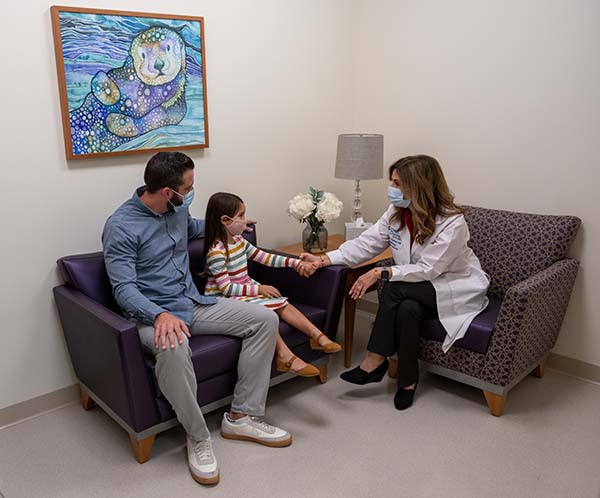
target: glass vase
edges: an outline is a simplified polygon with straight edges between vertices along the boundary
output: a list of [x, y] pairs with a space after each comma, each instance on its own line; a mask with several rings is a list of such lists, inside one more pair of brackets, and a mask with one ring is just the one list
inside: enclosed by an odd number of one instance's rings
[[312, 253], [317, 253], [324, 252], [327, 248], [328, 233], [326, 228], [321, 224], [314, 226], [307, 223], [302, 233], [302, 242], [304, 251]]

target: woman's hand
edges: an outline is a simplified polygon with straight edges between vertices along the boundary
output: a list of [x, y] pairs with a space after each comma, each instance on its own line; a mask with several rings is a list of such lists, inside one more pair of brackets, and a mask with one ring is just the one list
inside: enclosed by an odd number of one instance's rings
[[356, 300], [364, 296], [364, 295], [370, 287], [378, 281], [380, 274], [381, 268], [375, 268], [364, 274], [356, 280], [349, 292], [350, 297]]
[[316, 265], [317, 267], [321, 267], [321, 262], [320, 258], [312, 254], [308, 253], [301, 253], [299, 257], [302, 262], [304, 262]]
[[299, 257], [301, 261], [315, 265], [316, 269], [321, 268], [331, 265], [331, 261], [327, 254], [323, 254], [315, 255], [308, 253], [301, 253]]
[[277, 298], [281, 297], [281, 294], [275, 287], [267, 285], [259, 285], [259, 294], [271, 298]]
[[295, 269], [298, 274], [304, 277], [310, 277], [319, 267], [317, 263], [310, 263], [301, 261], [296, 265]]

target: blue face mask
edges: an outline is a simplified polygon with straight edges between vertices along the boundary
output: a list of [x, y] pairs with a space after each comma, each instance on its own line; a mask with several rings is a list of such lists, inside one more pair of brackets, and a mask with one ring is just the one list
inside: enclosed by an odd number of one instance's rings
[[398, 188], [393, 187], [388, 185], [388, 197], [390, 202], [395, 206], [401, 208], [407, 208], [410, 204], [410, 200], [404, 199], [402, 191]]
[[171, 189], [171, 190], [183, 199], [182, 204], [178, 205], [173, 204], [169, 199], [169, 202], [172, 206], [174, 211], [177, 212], [181, 211], [181, 210], [189, 208], [194, 198], [194, 189], [184, 195], [181, 194], [175, 190]]

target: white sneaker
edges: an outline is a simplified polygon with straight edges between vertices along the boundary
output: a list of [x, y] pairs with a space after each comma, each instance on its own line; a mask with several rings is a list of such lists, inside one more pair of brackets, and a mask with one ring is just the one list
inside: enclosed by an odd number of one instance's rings
[[210, 484], [215, 484], [219, 482], [219, 472], [216, 459], [212, 447], [212, 441], [208, 439], [197, 442], [188, 436], [187, 441], [187, 448], [188, 462], [191, 475], [198, 483], [207, 485]]
[[246, 416], [234, 421], [230, 420], [225, 412], [221, 426], [221, 436], [228, 439], [242, 440], [255, 442], [266, 446], [275, 447], [283, 447], [291, 445], [292, 441], [292, 437], [290, 433], [282, 429], [269, 424], [262, 417]]

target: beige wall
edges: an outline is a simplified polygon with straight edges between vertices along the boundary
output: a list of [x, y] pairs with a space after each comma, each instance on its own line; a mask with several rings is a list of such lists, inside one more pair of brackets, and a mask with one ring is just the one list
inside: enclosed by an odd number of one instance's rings
[[[322, 2], [298, 0], [210, 1], [186, 1], [131, 0], [127, 2], [78, 0], [74, 5], [140, 11], [205, 16], [208, 102], [211, 148], [190, 153], [196, 162], [198, 195], [191, 212], [201, 218], [208, 195], [217, 189], [238, 192], [246, 201], [250, 215], [259, 220], [258, 237], [263, 246], [274, 246], [297, 241], [302, 227], [286, 215], [287, 200], [310, 185], [337, 191], [350, 200], [350, 184], [332, 179], [337, 135], [352, 123], [352, 52], [347, 48], [353, 30], [352, 11], [344, 0]], [[49, 8], [45, 0], [13, 3], [10, 23], [4, 23], [0, 38], [4, 47], [11, 47], [10, 74], [2, 78], [3, 114], [1, 185], [4, 214], [0, 219], [2, 242], [0, 251], [3, 346], [0, 351], [0, 408], [59, 389], [75, 382], [50, 289], [59, 283], [55, 262], [62, 255], [100, 250], [100, 233], [106, 217], [142, 183], [143, 168], [150, 155], [66, 162], [64, 155]], [[332, 231], [340, 231], [341, 222], [331, 224]]]
[[[600, 291], [600, 225], [598, 204], [600, 183], [598, 164], [600, 151], [600, 3], [594, 0], [522, 0], [496, 1], [461, 0], [451, 1], [359, 1], [355, 109], [355, 129], [385, 134], [385, 157], [387, 164], [406, 154], [428, 153], [438, 158], [459, 201], [480, 206], [538, 213], [578, 215], [584, 223], [571, 254], [581, 261], [581, 267], [562, 332], [554, 352], [600, 366], [600, 308], [596, 302]], [[370, 182], [366, 187], [366, 215], [372, 221], [386, 208], [382, 182]]]
[[[285, 0], [165, 2], [146, 0], [80, 2], [78, 6], [201, 15], [206, 19], [207, 70], [211, 148], [190, 154], [197, 163], [197, 198], [191, 212], [201, 217], [208, 194], [217, 190], [235, 191], [246, 199], [250, 214], [259, 220], [259, 238], [264, 247], [297, 241], [301, 227], [284, 213], [288, 198], [312, 185], [335, 191], [348, 205], [342, 217], [349, 218], [352, 183], [333, 179], [336, 134], [353, 130], [385, 133], [387, 163], [404, 154], [425, 152], [438, 156], [460, 201], [492, 207], [544, 213], [568, 213], [580, 216], [585, 224], [572, 253], [583, 263], [557, 352], [600, 366], [600, 310], [593, 299], [599, 293], [600, 265], [595, 257], [600, 240], [600, 222], [595, 218], [600, 140], [599, 6], [595, 0], [464, 1], [443, 1]], [[0, 36], [3, 47], [15, 47], [10, 62], [11, 77], [1, 79], [4, 119], [0, 176], [5, 213], [1, 218], [0, 291], [4, 343], [0, 351], [0, 408], [72, 385], [74, 379], [50, 291], [59, 281], [54, 262], [61, 255], [99, 250], [103, 221], [140, 183], [147, 156], [67, 162], [64, 156], [48, 3], [41, 0], [15, 3]], [[364, 182], [366, 217], [373, 222], [385, 207], [384, 181]], [[332, 232], [341, 230], [343, 219], [328, 226]]]

